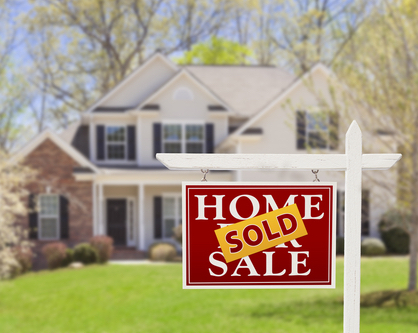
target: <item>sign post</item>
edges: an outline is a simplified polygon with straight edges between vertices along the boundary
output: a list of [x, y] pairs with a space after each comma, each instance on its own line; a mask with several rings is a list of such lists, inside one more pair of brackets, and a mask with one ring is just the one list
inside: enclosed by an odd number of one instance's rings
[[175, 170], [196, 170], [207, 169], [228, 170], [251, 169], [256, 170], [263, 169], [286, 170], [324, 170], [345, 171], [345, 239], [344, 282], [344, 333], [358, 333], [360, 326], [360, 297], [361, 227], [361, 200], [362, 170], [386, 170], [390, 168], [401, 158], [401, 154], [362, 154], [362, 134], [357, 122], [353, 121], [346, 134], [346, 154], [213, 154], [157, 154], [157, 159], [170, 169]]

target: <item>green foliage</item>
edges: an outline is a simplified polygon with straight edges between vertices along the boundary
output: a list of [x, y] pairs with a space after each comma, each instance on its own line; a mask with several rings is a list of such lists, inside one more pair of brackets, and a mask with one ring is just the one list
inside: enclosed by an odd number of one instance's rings
[[159, 242], [152, 244], [149, 249], [149, 256], [151, 260], [156, 261], [173, 261], [177, 255], [177, 251], [174, 245], [170, 243], [164, 242]]
[[73, 261], [76, 262], [81, 262], [86, 265], [94, 263], [96, 263], [98, 259], [98, 255], [96, 249], [92, 247], [89, 243], [80, 243], [74, 247], [73, 257]]
[[418, 306], [418, 291], [411, 292], [404, 290], [386, 290], [384, 291], [378, 291], [365, 294], [361, 295], [360, 303], [362, 307], [395, 307]]
[[67, 248], [65, 257], [62, 262], [62, 267], [67, 267], [74, 261], [73, 256], [74, 256], [74, 252], [73, 249]]
[[193, 45], [191, 50], [184, 53], [183, 57], [174, 60], [180, 64], [193, 64], [216, 65], [233, 65], [248, 64], [253, 54], [251, 50], [246, 46], [223, 38], [219, 38], [212, 36], [209, 41], [196, 44]]
[[408, 254], [409, 252], [410, 235], [403, 229], [398, 227], [395, 227], [381, 232], [381, 237], [387, 248], [389, 253], [398, 254]]
[[344, 254], [344, 237], [337, 237], [336, 242], [336, 254], [340, 254], [340, 255]]
[[47, 244], [42, 248], [42, 253], [45, 255], [49, 269], [54, 269], [62, 267], [67, 254], [67, 248], [65, 244], [61, 242], [55, 242]]
[[367, 256], [373, 256], [382, 255], [386, 253], [386, 249], [385, 245], [380, 239], [376, 238], [366, 238], [362, 241], [361, 246], [361, 254]]
[[113, 252], [113, 240], [111, 237], [107, 236], [94, 236], [89, 241], [91, 246], [96, 250], [97, 256], [97, 261], [100, 263], [106, 263], [110, 258]]

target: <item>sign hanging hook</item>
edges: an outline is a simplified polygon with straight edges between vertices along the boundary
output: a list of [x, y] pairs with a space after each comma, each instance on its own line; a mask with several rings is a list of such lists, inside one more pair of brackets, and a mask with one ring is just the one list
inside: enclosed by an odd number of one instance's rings
[[203, 178], [200, 180], [203, 182], [207, 182], [206, 175], [208, 174], [209, 170], [210, 169], [201, 169], [201, 171], [203, 174]]
[[319, 177], [318, 179], [318, 175], [319, 169], [317, 170], [312, 170], [312, 172], [315, 176], [315, 180], [314, 178], [313, 182], [320, 182]]

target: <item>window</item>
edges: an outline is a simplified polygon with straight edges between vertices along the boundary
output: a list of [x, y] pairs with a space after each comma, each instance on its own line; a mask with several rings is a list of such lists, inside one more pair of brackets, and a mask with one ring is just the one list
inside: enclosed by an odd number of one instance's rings
[[164, 124], [163, 127], [163, 151], [166, 153], [203, 153], [205, 148], [205, 132], [203, 124]]
[[39, 196], [39, 238], [46, 240], [59, 239], [59, 196], [52, 194], [44, 194]]
[[177, 100], [188, 101], [195, 99], [191, 90], [185, 87], [181, 87], [177, 89], [176, 89], [173, 94], [173, 100]]
[[181, 207], [182, 203], [181, 196], [164, 196], [163, 199], [163, 213], [162, 234], [163, 238], [172, 238], [173, 234], [173, 228], [181, 224]]
[[109, 160], [124, 160], [126, 156], [126, 128], [121, 126], [107, 126], [106, 129], [106, 142], [107, 148], [106, 146], [107, 158]]
[[305, 149], [309, 148], [318, 149], [329, 149], [333, 150], [338, 148], [338, 114], [334, 112], [315, 112], [297, 111], [297, 149]]

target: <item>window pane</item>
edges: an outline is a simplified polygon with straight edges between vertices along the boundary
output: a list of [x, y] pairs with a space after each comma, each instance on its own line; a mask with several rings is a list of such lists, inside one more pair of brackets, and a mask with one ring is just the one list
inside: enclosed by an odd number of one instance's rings
[[107, 158], [110, 159], [124, 159], [125, 157], [125, 145], [122, 145], [108, 144], [107, 149]]
[[328, 129], [328, 117], [326, 113], [320, 112], [316, 112], [318, 113], [307, 113], [307, 128], [308, 130], [317, 131], [327, 131]]
[[164, 140], [169, 140], [178, 141], [182, 139], [181, 129], [181, 125], [164, 125], [163, 136]]
[[58, 238], [58, 219], [56, 218], [41, 218], [40, 221], [41, 227], [40, 225], [41, 234], [41, 238], [47, 239], [52, 238]]
[[181, 143], [165, 143], [164, 146], [164, 152], [167, 153], [181, 153]]
[[174, 217], [175, 215], [175, 198], [171, 197], [172, 198], [167, 197], [169, 198], [163, 198], [163, 216], [166, 217]]
[[202, 141], [203, 139], [203, 126], [201, 125], [186, 125], [186, 140], [189, 141]]
[[175, 219], [165, 219], [164, 222], [164, 233], [163, 237], [166, 238], [171, 238], [173, 235], [173, 229], [175, 225]]
[[328, 133], [320, 132], [311, 132], [309, 133], [308, 134], [308, 143], [309, 147], [314, 148], [327, 148], [327, 141], [325, 137], [327, 134]]
[[43, 215], [58, 215], [58, 210], [59, 204], [57, 195], [41, 195], [40, 198], [40, 214]]
[[110, 142], [125, 142], [125, 127], [108, 127], [106, 128], [107, 132], [107, 141]]
[[186, 146], [186, 153], [203, 153], [203, 143], [187, 143]]

